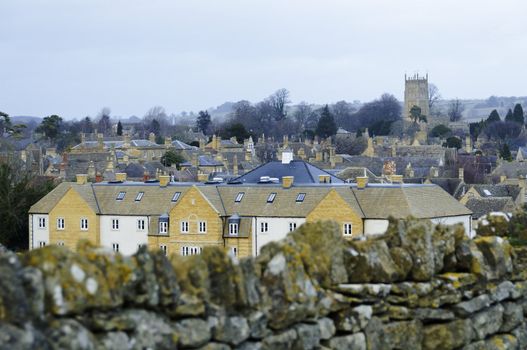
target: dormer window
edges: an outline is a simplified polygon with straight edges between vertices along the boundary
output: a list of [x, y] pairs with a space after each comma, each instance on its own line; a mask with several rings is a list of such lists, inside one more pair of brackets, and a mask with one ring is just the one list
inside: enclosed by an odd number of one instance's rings
[[144, 192], [139, 192], [136, 197], [135, 200], [136, 202], [141, 201], [141, 200], [143, 197], [144, 196]]
[[238, 203], [242, 201], [244, 194], [244, 192], [239, 192], [236, 197], [235, 200], [236, 203]]
[[270, 193], [267, 199], [267, 203], [273, 203], [274, 200], [276, 196], [276, 193], [272, 192], [274, 193]]
[[119, 192], [116, 198], [116, 200], [121, 201], [125, 198], [126, 192], [122, 191], [120, 192]]
[[239, 224], [237, 223], [230, 223], [229, 226], [229, 235], [238, 235], [239, 229]]
[[306, 194], [307, 193], [299, 193], [296, 198], [296, 202], [303, 202], [305, 198]]
[[175, 192], [172, 198], [172, 202], [177, 202], [181, 194], [181, 192]]

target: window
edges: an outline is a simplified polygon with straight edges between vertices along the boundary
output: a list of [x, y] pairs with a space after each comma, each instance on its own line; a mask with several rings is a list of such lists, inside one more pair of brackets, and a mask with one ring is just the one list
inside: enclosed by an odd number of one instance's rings
[[163, 244], [161, 246], [160, 244], [160, 249], [164, 254], [166, 257], [168, 254], [167, 246]]
[[83, 217], [80, 221], [80, 226], [81, 230], [88, 230], [88, 219], [84, 218]]
[[207, 232], [207, 228], [206, 221], [200, 221], [199, 224], [199, 233], [205, 233]]
[[116, 200], [122, 201], [125, 198], [126, 192], [122, 191], [120, 192], [119, 193], [116, 198]]
[[188, 233], [189, 231], [189, 222], [187, 221], [181, 221], [181, 232], [184, 233]]
[[119, 252], [119, 244], [117, 243], [113, 243], [112, 246], [113, 251], [115, 252]]
[[202, 248], [201, 247], [189, 246], [182, 246], [181, 249], [181, 255], [186, 256], [192, 255], [196, 255], [201, 254], [202, 250]]
[[145, 229], [145, 220], [143, 219], [138, 219], [137, 222], [137, 230], [142, 231], [146, 230]]
[[166, 221], [161, 221], [163, 222], [159, 222], [159, 233], [162, 234], [167, 234], [168, 230], [168, 222]]
[[172, 198], [172, 202], [177, 202], [181, 194], [181, 192], [175, 192]]
[[41, 228], [41, 229], [46, 228], [46, 218], [44, 217], [39, 217], [38, 220], [38, 227]]
[[297, 223], [295, 222], [290, 222], [289, 225], [289, 231], [291, 232], [295, 230], [296, 230], [297, 226]]
[[65, 222], [64, 218], [57, 218], [57, 229], [60, 230], [64, 230], [65, 226]]
[[261, 222], [260, 227], [260, 231], [261, 233], [265, 233], [268, 232], [268, 222]]
[[44, 241], [39, 241], [39, 247], [41, 248], [46, 246], [46, 242]]
[[230, 250], [230, 255], [233, 257], [237, 257], [238, 255], [238, 248], [236, 247], [231, 247]]
[[229, 234], [232, 235], [238, 235], [239, 227], [238, 223], [230, 223], [229, 226]]
[[492, 195], [491, 192], [487, 189], [483, 189], [484, 194], [487, 196], [491, 196]]
[[235, 203], [236, 202], [238, 203], [242, 201], [244, 194], [244, 192], [239, 192], [236, 197], [235, 199]]
[[119, 219], [112, 219], [112, 230], [119, 230]]
[[145, 192], [139, 192], [136, 197], [135, 200], [136, 201], [141, 201], [142, 197], [143, 199], [144, 193]]
[[64, 246], [64, 242], [62, 241], [58, 241], [57, 244], [57, 246]]
[[270, 193], [267, 199], [267, 203], [272, 203], [274, 200], [276, 196], [276, 193], [272, 192], [274, 193]]
[[296, 202], [303, 202], [305, 198], [306, 194], [307, 193], [300, 193], [297, 195]]
[[352, 224], [350, 223], [344, 223], [343, 226], [343, 235], [352, 235]]
[[139, 243], [138, 246], [138, 250], [147, 245], [143, 243]]

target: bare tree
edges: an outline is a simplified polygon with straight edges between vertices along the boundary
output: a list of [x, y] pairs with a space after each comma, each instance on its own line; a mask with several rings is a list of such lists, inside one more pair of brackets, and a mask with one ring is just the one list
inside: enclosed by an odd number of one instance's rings
[[103, 107], [99, 113], [98, 116], [98, 124], [97, 122], [98, 133], [102, 133], [103, 135], [107, 136], [111, 134], [112, 127], [111, 124], [110, 117], [111, 109], [107, 107]]
[[436, 107], [436, 102], [437, 102], [441, 99], [441, 95], [437, 86], [433, 84], [429, 84], [429, 102], [428, 100], [430, 114], [434, 115], [440, 113], [434, 109]]
[[268, 100], [274, 111], [274, 117], [276, 121], [284, 119], [287, 117], [286, 107], [291, 101], [289, 99], [289, 91], [284, 88], [278, 90], [270, 96], [269, 96]]
[[461, 120], [463, 111], [464, 111], [464, 107], [460, 100], [456, 98], [456, 99], [451, 102], [448, 111], [449, 121], [454, 122]]
[[299, 129], [299, 131], [303, 131], [305, 129], [307, 120], [310, 115], [313, 111], [310, 105], [303, 101], [297, 105], [293, 115], [298, 125]]

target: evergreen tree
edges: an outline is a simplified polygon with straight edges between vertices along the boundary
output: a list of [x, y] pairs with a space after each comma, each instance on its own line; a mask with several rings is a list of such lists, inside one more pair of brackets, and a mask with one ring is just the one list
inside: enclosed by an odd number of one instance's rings
[[525, 121], [524, 118], [524, 112], [522, 107], [519, 103], [515, 105], [513, 112], [513, 120], [518, 123], [523, 125]]
[[505, 143], [500, 151], [500, 156], [505, 160], [510, 161], [512, 160], [512, 156], [508, 145]]
[[56, 115], [52, 115], [44, 118], [40, 125], [36, 130], [44, 134], [48, 139], [52, 140], [56, 139], [60, 131], [62, 124], [62, 118]]
[[411, 118], [416, 125], [419, 122], [427, 122], [427, 118], [426, 116], [422, 114], [422, 111], [420, 107], [415, 105], [410, 109], [410, 114]]
[[326, 104], [322, 111], [321, 116], [318, 122], [315, 132], [319, 137], [326, 138], [335, 135], [337, 131], [337, 126], [334, 119], [332, 114], [330, 112], [328, 105]]
[[198, 130], [202, 131], [206, 136], [211, 122], [211, 117], [208, 112], [209, 111], [200, 111], [198, 117], [196, 121], [196, 125], [198, 129]]
[[119, 121], [117, 125], [117, 134], [118, 136], [122, 136], [123, 128], [121, 122]]
[[509, 121], [510, 122], [514, 121], [513, 118], [513, 113], [511, 109], [509, 108], [507, 113], [505, 117], [505, 121]]
[[499, 114], [495, 108], [494, 110], [492, 110], [487, 119], [487, 123], [497, 122], [501, 121]]

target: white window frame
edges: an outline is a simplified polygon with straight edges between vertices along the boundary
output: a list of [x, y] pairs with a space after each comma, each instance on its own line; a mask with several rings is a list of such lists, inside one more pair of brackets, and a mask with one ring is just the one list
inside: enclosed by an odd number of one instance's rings
[[125, 196], [126, 196], [126, 192], [124, 191], [120, 191], [117, 196], [116, 199], [116, 200], [120, 201], [124, 200]]
[[45, 229], [46, 227], [46, 218], [44, 217], [38, 217], [38, 228], [41, 229]]
[[271, 192], [273, 193], [270, 193], [267, 199], [267, 203], [273, 203], [275, 199], [277, 194], [276, 192]]
[[181, 248], [181, 252], [180, 252], [182, 256], [185, 256], [198, 255], [202, 253], [202, 247], [192, 246], [182, 246]]
[[173, 202], [177, 202], [179, 199], [181, 195], [181, 192], [177, 191], [179, 192], [175, 192], [171, 200]]
[[46, 241], [40, 241], [38, 242], [39, 244], [39, 248], [42, 248], [46, 246], [47, 245]]
[[181, 221], [180, 226], [180, 232], [183, 233], [189, 233], [189, 221]]
[[143, 199], [144, 193], [142, 190], [140, 193], [139, 191], [135, 199], [136, 203], [137, 202], [141, 201], [142, 197]]
[[89, 227], [88, 223], [88, 219], [86, 218], [81, 218], [80, 221], [80, 229], [83, 231], [87, 231]]
[[57, 244], [57, 246], [63, 246], [66, 244], [62, 241], [58, 241]]
[[119, 252], [119, 243], [112, 243], [112, 250], [115, 252]]
[[260, 222], [260, 233], [267, 233], [269, 230], [269, 223], [265, 221], [261, 221], [263, 222]]
[[118, 231], [119, 229], [119, 219], [115, 218], [113, 219], [112, 220], [111, 227], [113, 231]]
[[57, 230], [64, 230], [65, 228], [65, 219], [63, 218], [57, 218]]
[[343, 235], [346, 236], [351, 236], [353, 233], [353, 227], [352, 223], [346, 222], [348, 223], [343, 223]]
[[239, 234], [239, 224], [237, 223], [229, 223], [229, 235], [236, 236]]
[[160, 222], [159, 223], [159, 234], [167, 234], [168, 232], [168, 222], [166, 221], [162, 221]]
[[198, 224], [198, 232], [203, 234], [207, 232], [207, 222], [205, 221], [199, 221]]
[[297, 223], [295, 222], [289, 222], [289, 232], [291, 232], [295, 231], [297, 227]]
[[235, 203], [237, 203], [241, 202], [245, 194], [245, 192], [240, 192], [236, 195], [235, 199]]
[[306, 198], [306, 193], [298, 193], [296, 198], [296, 202], [299, 203], [300, 203], [304, 202], [305, 196]]
[[159, 248], [164, 254], [166, 257], [168, 254], [168, 249], [166, 244], [161, 244], [159, 247]]
[[230, 247], [230, 249], [229, 253], [232, 257], [237, 258], [238, 256], [238, 248], [236, 247]]
[[146, 224], [145, 219], [137, 219], [137, 230], [140, 231], [145, 231]]

